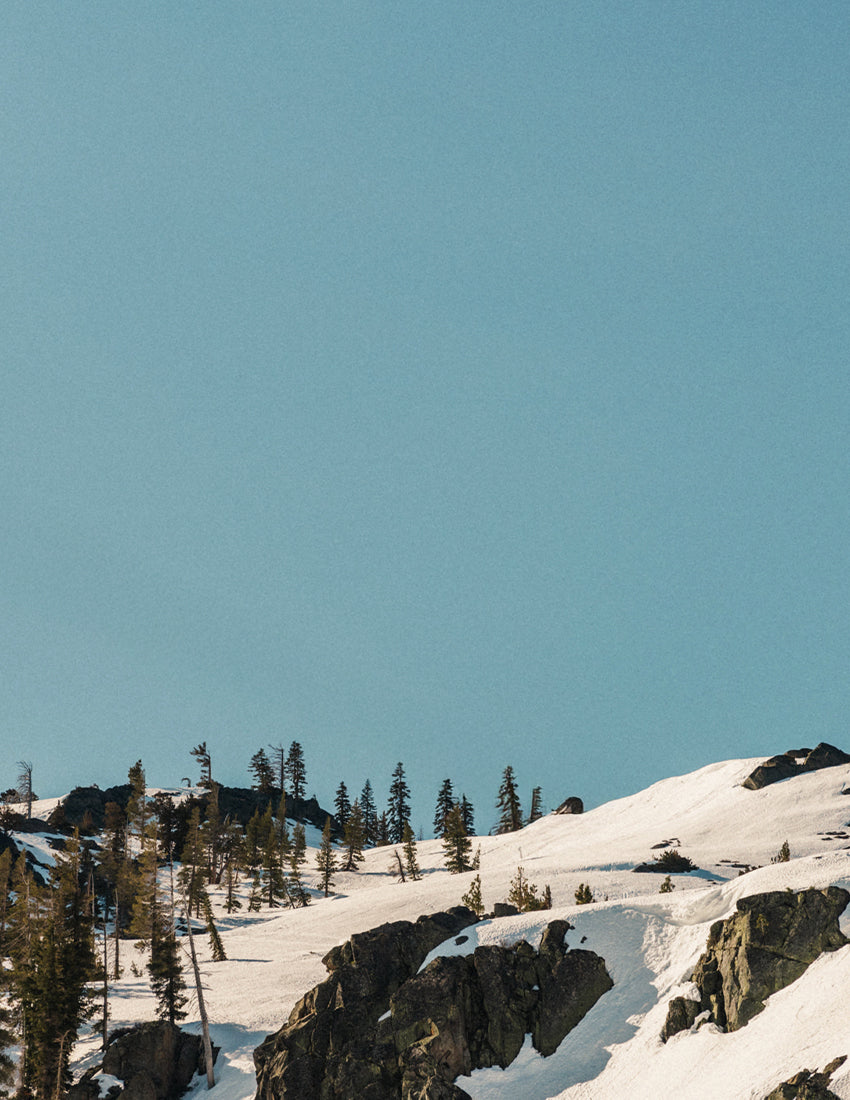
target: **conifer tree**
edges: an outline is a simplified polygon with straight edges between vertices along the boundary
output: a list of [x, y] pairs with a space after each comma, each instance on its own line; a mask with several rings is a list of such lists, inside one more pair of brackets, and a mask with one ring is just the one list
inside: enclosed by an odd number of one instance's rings
[[273, 767], [275, 774], [276, 784], [282, 794], [285, 790], [286, 766], [286, 751], [282, 744], [274, 746], [270, 745], [268, 746], [271, 752], [270, 761]]
[[299, 741], [293, 741], [290, 746], [286, 763], [286, 773], [289, 784], [289, 789], [296, 800], [303, 799], [306, 787], [306, 770], [303, 749]]
[[322, 835], [322, 840], [316, 856], [316, 865], [320, 875], [322, 889], [326, 898], [330, 894], [333, 883], [333, 875], [337, 868], [336, 857], [333, 846], [331, 834], [331, 818], [327, 816]]
[[375, 846], [378, 842], [378, 817], [370, 780], [367, 777], [360, 798], [360, 804], [363, 818], [364, 844], [368, 847]]
[[274, 783], [274, 771], [263, 748], [261, 748], [251, 757], [250, 766], [250, 771], [253, 778], [252, 788], [264, 794], [272, 791]]
[[403, 833], [403, 848], [405, 867], [407, 874], [412, 881], [417, 881], [422, 878], [418, 860], [415, 837], [409, 822], [405, 822]]
[[253, 875], [248, 907], [248, 912], [259, 912], [261, 908], [262, 890], [262, 886], [259, 868]]
[[365, 839], [365, 830], [361, 808], [359, 800], [355, 800], [352, 809], [345, 826], [344, 847], [346, 855], [342, 868], [345, 871], [357, 871], [357, 863], [364, 861], [363, 850]]
[[388, 820], [386, 811], [383, 812], [378, 820], [377, 831], [377, 837], [376, 846], [388, 846], [390, 843], [390, 833]]
[[309, 905], [310, 897], [303, 885], [301, 877], [301, 868], [306, 862], [306, 838], [303, 824], [299, 823], [294, 826], [290, 860], [289, 889], [293, 905], [300, 906]]
[[481, 882], [480, 874], [476, 874], [472, 881], [468, 892], [462, 896], [461, 903], [465, 906], [473, 911], [479, 917], [483, 916], [484, 911], [484, 907], [482, 899]]
[[500, 812], [500, 816], [496, 831], [500, 834], [519, 830], [522, 826], [521, 804], [517, 793], [514, 775], [512, 767], [508, 765], [504, 771], [498, 795], [497, 806]]
[[191, 754], [198, 762], [200, 769], [200, 777], [198, 786], [206, 789], [210, 789], [212, 785], [211, 772], [211, 755], [207, 748], [206, 740], [191, 750]]
[[437, 796], [434, 820], [434, 834], [437, 839], [444, 836], [446, 820], [455, 802], [451, 780], [447, 777], [443, 782]]
[[40, 912], [35, 914], [26, 958], [18, 956], [12, 971], [13, 995], [19, 1004], [22, 1018], [22, 1084], [41, 1098], [63, 1093], [70, 1083], [69, 1058], [80, 1027], [89, 1014], [91, 1001], [88, 984], [94, 976], [95, 956], [91, 916], [92, 906], [81, 882], [81, 856], [79, 837], [75, 837], [67, 843], [65, 852], [57, 856]]
[[472, 869], [470, 857], [472, 844], [464, 828], [459, 804], [455, 803], [446, 819], [443, 840], [443, 846], [446, 868], [453, 874], [465, 872]]
[[291, 840], [286, 815], [286, 797], [285, 792], [282, 792], [279, 804], [275, 825], [275, 833], [281, 866], [288, 861], [291, 850]]
[[334, 802], [337, 821], [340, 827], [344, 830], [346, 823], [351, 812], [351, 803], [348, 794], [346, 784], [341, 780], [336, 792]]
[[156, 999], [156, 1013], [159, 1019], [166, 1020], [173, 1025], [187, 1015], [183, 1009], [186, 1002], [185, 984], [177, 939], [175, 933], [173, 915], [156, 899], [153, 907], [154, 911], [153, 932], [150, 959], [147, 965], [152, 990]]
[[533, 788], [530, 809], [527, 822], [529, 825], [542, 817], [542, 788], [539, 786]]
[[265, 900], [270, 908], [277, 907], [280, 901], [288, 896], [285, 881], [281, 870], [278, 847], [276, 843], [274, 831], [270, 830], [268, 835], [264, 852], [262, 869], [264, 886]]
[[19, 772], [18, 779], [18, 792], [21, 800], [26, 806], [26, 816], [29, 821], [32, 817], [32, 804], [34, 797], [32, 782], [33, 764], [29, 761], [18, 761]]
[[394, 843], [401, 843], [403, 836], [404, 824], [410, 817], [409, 788], [406, 782], [403, 764], [399, 762], [393, 772], [387, 811], [389, 842]]
[[460, 804], [462, 821], [468, 837], [475, 835], [474, 822], [474, 812], [472, 804], [470, 803], [465, 794], [463, 794]]
[[538, 887], [527, 880], [523, 867], [518, 865], [515, 877], [511, 883], [507, 901], [522, 912], [551, 908], [551, 893], [548, 886], [542, 899], [538, 894]]
[[143, 846], [135, 876], [135, 894], [129, 931], [131, 936], [146, 945], [151, 943], [155, 928], [155, 903], [157, 872], [157, 852], [156, 837], [152, 828], [148, 828], [147, 834], [143, 838]]
[[227, 957], [223, 942], [216, 926], [210, 896], [205, 890], [202, 900], [202, 913], [209, 939], [213, 962], [226, 961]]

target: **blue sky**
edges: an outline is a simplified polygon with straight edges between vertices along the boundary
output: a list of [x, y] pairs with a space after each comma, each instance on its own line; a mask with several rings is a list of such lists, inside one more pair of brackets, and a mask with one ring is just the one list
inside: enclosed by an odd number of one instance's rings
[[206, 739], [219, 781], [247, 785], [249, 757], [264, 744], [302, 742], [311, 789], [328, 805], [341, 778], [356, 793], [368, 776], [383, 803], [394, 764], [403, 760], [414, 796], [413, 826], [429, 830], [438, 784], [448, 775], [489, 827], [502, 768], [512, 763], [525, 801], [538, 783], [549, 807], [576, 793], [590, 806], [721, 758], [768, 754], [825, 740], [848, 746], [848, 459], [850, 14], [844, 3], [217, 4], [9, 2], [0, 49], [0, 278], [2, 282], [0, 763], [10, 785], [21, 757], [33, 761], [36, 792], [53, 796], [78, 783], [118, 783], [139, 756], [153, 784], [176, 784], [193, 769], [190, 747]]

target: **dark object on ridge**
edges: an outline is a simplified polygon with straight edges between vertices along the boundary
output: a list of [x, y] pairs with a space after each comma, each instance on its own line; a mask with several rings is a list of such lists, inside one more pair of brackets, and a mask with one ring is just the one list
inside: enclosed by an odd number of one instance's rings
[[795, 750], [770, 758], [755, 768], [742, 784], [746, 789], [757, 790], [776, 782], [808, 772], [850, 763], [850, 755], [835, 747], [826, 743], [820, 743], [811, 751], [803, 749]]

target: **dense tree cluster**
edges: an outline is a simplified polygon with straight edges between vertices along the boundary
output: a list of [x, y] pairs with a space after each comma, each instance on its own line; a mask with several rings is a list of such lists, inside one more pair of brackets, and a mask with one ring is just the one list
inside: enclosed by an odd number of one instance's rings
[[[222, 811], [222, 789], [214, 778], [206, 741], [190, 749], [200, 775], [195, 790], [149, 795], [141, 760], [132, 765], [117, 801], [104, 800], [95, 830], [90, 812], [59, 854], [45, 882], [35, 876], [13, 846], [0, 852], [0, 1097], [12, 1090], [41, 1099], [60, 1095], [68, 1085], [70, 1053], [83, 1022], [94, 1017], [106, 1043], [110, 984], [122, 975], [122, 947], [128, 940], [144, 947], [148, 956], [146, 967], [159, 1018], [176, 1024], [184, 1017], [187, 993], [183, 959], [190, 957], [198, 981], [194, 941], [183, 951], [183, 937], [205, 930], [214, 961], [227, 957], [215, 924], [209, 890], [214, 885], [228, 914], [240, 908], [246, 896], [249, 909], [308, 906], [312, 896], [304, 880], [307, 846], [304, 824], [287, 820], [287, 800], [303, 808], [307, 776], [303, 747], [295, 741], [257, 749], [248, 764], [255, 801], [252, 816], [240, 811], [242, 823]], [[411, 824], [411, 795], [402, 761], [397, 763], [390, 778], [386, 809], [379, 813], [370, 779], [355, 798], [344, 780], [336, 786], [333, 817], [327, 815], [314, 865], [321, 894], [330, 895], [340, 874], [356, 872], [368, 847], [393, 846], [390, 870], [403, 883], [421, 878], [415, 833]], [[457, 799], [451, 778], [444, 779], [437, 794], [433, 831], [442, 841], [446, 868], [457, 875], [480, 869], [480, 851], [473, 858], [474, 812], [465, 794]], [[21, 761], [16, 785], [0, 795], [0, 831], [23, 809], [32, 814], [32, 763]], [[507, 767], [498, 794], [499, 832], [512, 831], [524, 824], [512, 768]], [[548, 889], [541, 898], [519, 868], [510, 899], [521, 908], [535, 908], [548, 903]], [[463, 901], [482, 913], [480, 874], [475, 877]], [[540, 787], [533, 790], [528, 822], [542, 815]], [[15, 1044], [21, 1051], [16, 1063], [6, 1052]]]

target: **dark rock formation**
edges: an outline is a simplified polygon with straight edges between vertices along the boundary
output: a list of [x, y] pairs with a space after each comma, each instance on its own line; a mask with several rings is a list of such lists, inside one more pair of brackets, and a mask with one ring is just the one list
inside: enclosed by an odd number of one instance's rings
[[324, 961], [332, 974], [297, 1004], [286, 1026], [255, 1050], [259, 1100], [351, 1100], [461, 1100], [468, 1095], [454, 1084], [456, 1077], [485, 1066], [508, 1066], [530, 1032], [536, 1049], [548, 1056], [612, 983], [601, 957], [585, 950], [567, 951], [564, 942], [569, 923], [554, 920], [544, 934], [538, 953], [524, 941], [513, 948], [478, 947], [472, 955], [440, 957], [419, 973], [419, 967], [430, 950], [476, 920], [470, 910], [458, 909], [410, 922], [399, 922], [364, 933], [330, 952]]
[[671, 1003], [663, 1035], [665, 1039], [690, 1025], [700, 1012], [708, 1011], [713, 1022], [730, 1032], [739, 1029], [764, 1008], [764, 1003], [771, 994], [795, 981], [822, 952], [836, 950], [850, 941], [840, 931], [838, 919], [850, 900], [850, 892], [832, 885], [827, 890], [777, 891], [743, 898], [738, 901], [736, 914], [711, 926], [706, 950], [698, 962], [692, 978], [700, 990], [700, 1001], [683, 1007], [678, 997]]
[[52, 812], [48, 820], [53, 827], [64, 828], [70, 831], [75, 827], [81, 827], [88, 821], [94, 830], [99, 831], [103, 828], [105, 806], [112, 801], [125, 810], [131, 793], [131, 787], [128, 783], [103, 790], [95, 786], [83, 787], [75, 787]]
[[108, 1100], [176, 1100], [181, 1096], [197, 1073], [206, 1073], [202, 1039], [166, 1022], [154, 1022], [116, 1031], [111, 1037], [104, 1053], [102, 1065], [89, 1070], [67, 1093], [67, 1100], [96, 1100], [100, 1095], [98, 1073], [108, 1074], [124, 1082], [124, 1089], [113, 1087], [107, 1093]]
[[563, 801], [554, 812], [557, 814], [582, 814], [584, 809], [582, 799], [576, 796], [572, 796]]
[[746, 788], [756, 790], [781, 780], [811, 771], [850, 763], [850, 755], [835, 747], [826, 743], [819, 743], [814, 750], [805, 749], [795, 750], [770, 758], [755, 768], [742, 784]]
[[682, 1031], [689, 1030], [694, 1024], [701, 1011], [700, 1002], [684, 997], [675, 997], [670, 1001], [666, 1021], [661, 1033], [661, 1038], [664, 1043], [672, 1036]]
[[766, 1100], [839, 1100], [836, 1094], [830, 1090], [828, 1086], [832, 1075], [846, 1060], [846, 1056], [841, 1056], [833, 1061], [820, 1072], [812, 1072], [808, 1070], [803, 1070], [796, 1074], [792, 1078], [780, 1085], [764, 1098]]

